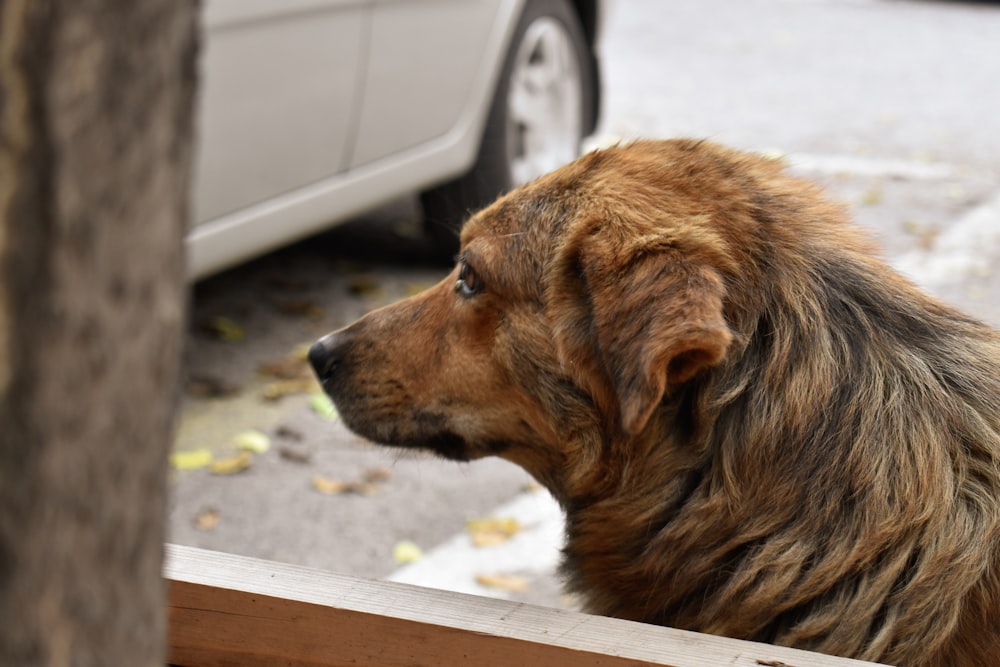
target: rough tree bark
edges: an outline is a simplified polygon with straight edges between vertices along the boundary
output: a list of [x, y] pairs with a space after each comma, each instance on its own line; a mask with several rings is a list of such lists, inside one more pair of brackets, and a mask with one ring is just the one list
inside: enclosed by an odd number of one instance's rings
[[166, 489], [166, 463], [177, 401], [184, 315], [183, 235], [186, 225], [196, 47], [196, 2], [192, 0], [1, 0], [0, 5], [0, 665], [163, 665], [165, 631], [164, 590], [161, 577]]

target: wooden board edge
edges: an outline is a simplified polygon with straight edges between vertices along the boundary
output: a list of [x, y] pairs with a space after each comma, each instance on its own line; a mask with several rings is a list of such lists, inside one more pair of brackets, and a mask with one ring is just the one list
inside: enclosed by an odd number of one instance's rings
[[714, 666], [861, 667], [872, 663], [561, 610], [387, 582], [364, 580], [309, 568], [176, 545], [167, 545], [165, 575], [169, 585], [169, 662], [186, 667], [247, 666], [278, 664], [314, 667], [361, 664], [390, 667], [452, 664], [605, 667], [703, 667]]

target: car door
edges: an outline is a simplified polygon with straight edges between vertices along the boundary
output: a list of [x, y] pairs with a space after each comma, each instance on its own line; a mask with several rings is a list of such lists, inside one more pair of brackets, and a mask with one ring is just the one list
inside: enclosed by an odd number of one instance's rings
[[347, 167], [349, 143], [354, 131], [370, 0], [208, 0], [204, 6], [202, 72], [194, 196], [194, 217], [197, 222], [208, 221], [338, 174]]
[[511, 27], [509, 23], [521, 3], [516, 0], [374, 0], [368, 56], [356, 145], [352, 153], [351, 167], [358, 168], [446, 135], [460, 124], [475, 126], [474, 135], [478, 133], [484, 119], [476, 116], [492, 92], [494, 74], [499, 66], [494, 62]]

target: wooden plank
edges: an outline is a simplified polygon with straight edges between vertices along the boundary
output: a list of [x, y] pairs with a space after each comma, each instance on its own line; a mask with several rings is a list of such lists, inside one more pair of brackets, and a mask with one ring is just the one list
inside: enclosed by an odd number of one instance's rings
[[362, 580], [319, 570], [168, 544], [165, 573], [169, 583], [169, 663], [186, 667], [210, 667], [284, 665], [299, 667], [331, 667], [350, 664], [383, 667], [462, 665], [544, 667], [702, 667], [715, 666], [860, 667], [871, 663], [613, 619], [387, 582]]

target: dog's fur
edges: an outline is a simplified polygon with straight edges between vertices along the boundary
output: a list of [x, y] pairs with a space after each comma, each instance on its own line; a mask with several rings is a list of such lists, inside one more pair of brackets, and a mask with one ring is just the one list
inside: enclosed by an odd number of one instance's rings
[[778, 162], [695, 141], [640, 142], [595, 152], [498, 200], [469, 220], [463, 231], [459, 268], [437, 287], [371, 314], [314, 345], [312, 361], [349, 428], [382, 444], [430, 449], [455, 460], [497, 455], [520, 464], [552, 491], [567, 515], [564, 573], [594, 613], [910, 666], [978, 666], [1000, 659], [1000, 338], [993, 330], [923, 295], [881, 261], [839, 207], [825, 201], [815, 186], [784, 174]]

